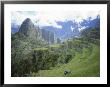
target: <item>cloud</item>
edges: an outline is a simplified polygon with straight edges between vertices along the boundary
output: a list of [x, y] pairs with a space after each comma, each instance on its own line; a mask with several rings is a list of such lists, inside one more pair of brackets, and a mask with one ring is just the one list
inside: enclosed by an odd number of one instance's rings
[[44, 26], [51, 26], [61, 29], [62, 27], [62, 26], [57, 24], [56, 22], [59, 21], [63, 21], [61, 22], [67, 21], [71, 21], [69, 20], [74, 21], [75, 21], [79, 23], [80, 22], [84, 19], [88, 19], [86, 18], [91, 17], [91, 19], [94, 19], [98, 14], [99, 16], [99, 12], [97, 11], [79, 11], [69, 10], [65, 10], [59, 11], [61, 10], [57, 10], [53, 9], [55, 10], [46, 10], [30, 11], [18, 11], [12, 12], [12, 22], [15, 22], [20, 25], [26, 18], [31, 18], [32, 21], [37, 25], [41, 27]]
[[36, 17], [35, 12], [29, 11], [12, 11], [11, 14], [11, 18], [12, 22], [13, 22], [19, 25], [22, 24], [23, 21], [27, 18], [28, 18], [32, 19], [32, 20], [34, 23], [33, 18], [34, 20]]
[[74, 29], [71, 25], [71, 30], [72, 32], [75, 28]]
[[78, 28], [79, 31], [81, 31], [87, 28], [89, 26], [85, 26]]

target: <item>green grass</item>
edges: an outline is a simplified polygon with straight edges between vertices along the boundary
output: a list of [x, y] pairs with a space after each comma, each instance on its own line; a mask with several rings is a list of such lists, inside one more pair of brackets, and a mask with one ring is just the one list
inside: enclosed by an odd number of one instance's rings
[[[100, 51], [99, 46], [95, 45], [92, 44], [92, 50], [88, 48], [84, 48], [82, 53], [80, 53], [76, 52], [76, 56], [73, 58], [72, 59], [69, 63], [65, 64], [61, 64], [60, 66], [53, 67], [49, 70], [41, 70], [37, 73], [33, 72], [35, 73], [31, 73], [33, 77], [34, 76], [47, 77], [66, 77], [64, 76], [71, 77], [99, 77], [100, 75]], [[72, 72], [66, 75], [64, 75], [64, 71], [66, 70], [70, 70]]]
[[50, 48], [57, 48], [61, 47], [60, 44], [52, 44], [54, 45], [49, 45]]
[[38, 51], [40, 50], [43, 51], [44, 50], [45, 51], [49, 49], [47, 48], [41, 47], [43, 48], [36, 48], [32, 50]]

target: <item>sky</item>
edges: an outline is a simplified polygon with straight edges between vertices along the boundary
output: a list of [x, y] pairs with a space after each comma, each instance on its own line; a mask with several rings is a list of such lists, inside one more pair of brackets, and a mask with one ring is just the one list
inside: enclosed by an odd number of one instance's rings
[[91, 20], [96, 18], [97, 15], [99, 15], [99, 11], [90, 11], [86, 10], [88, 11], [85, 10], [81, 11], [83, 10], [78, 11], [70, 9], [71, 10], [61, 10], [63, 11], [56, 9], [52, 10], [48, 10], [44, 9], [46, 10], [31, 11], [12, 11], [11, 13], [11, 17], [12, 23], [14, 23], [18, 25], [21, 25], [23, 21], [27, 18], [30, 18], [34, 24], [38, 25], [39, 27], [46, 26], [52, 26], [59, 29], [63, 27], [62, 26], [57, 24], [57, 21], [63, 21], [61, 22], [71, 21], [75, 21], [79, 23], [80, 22], [84, 20], [82, 19], [88, 19], [86, 18], [91, 17]]

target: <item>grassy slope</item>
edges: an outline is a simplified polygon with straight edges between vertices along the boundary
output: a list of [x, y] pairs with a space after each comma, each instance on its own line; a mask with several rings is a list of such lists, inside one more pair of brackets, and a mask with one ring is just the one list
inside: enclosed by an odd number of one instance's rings
[[[76, 55], [69, 63], [60, 65], [60, 66], [53, 67], [51, 70], [40, 70], [39, 73], [32, 73], [32, 76], [36, 76], [47, 77], [52, 77], [50, 76], [54, 77], [52, 76], [57, 77], [61, 77], [65, 76], [72, 77], [93, 77], [100, 76], [100, 51], [99, 46], [93, 45], [92, 48], [93, 46], [92, 50], [87, 48], [83, 49], [83, 53], [82, 54], [76, 53]], [[64, 75], [64, 71], [66, 70], [70, 70], [71, 72], [70, 74], [66, 75]]]

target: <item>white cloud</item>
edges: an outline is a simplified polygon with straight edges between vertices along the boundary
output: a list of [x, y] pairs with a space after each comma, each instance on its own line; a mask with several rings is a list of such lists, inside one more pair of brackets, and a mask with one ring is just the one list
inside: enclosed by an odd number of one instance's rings
[[73, 21], [75, 20], [77, 22], [81, 22], [83, 18], [84, 19], [88, 19], [86, 18], [91, 17], [93, 20], [99, 13], [99, 11], [75, 11], [71, 9], [69, 10], [70, 9], [66, 10], [68, 9], [64, 10], [61, 10], [61, 11], [57, 9], [50, 10], [43, 9], [41, 10], [31, 12], [33, 11], [30, 12], [28, 11], [29, 12], [17, 11], [12, 12], [12, 21], [18, 23], [16, 24], [20, 24], [27, 18], [31, 18], [31, 20], [35, 23], [40, 26], [52, 26], [60, 29], [61, 27], [62, 29], [62, 26], [57, 24], [56, 21], [66, 21], [70, 20]]
[[79, 31], [81, 31], [87, 28], [89, 26], [85, 26], [78, 28]]
[[37, 16], [33, 15], [28, 14], [28, 12], [23, 11], [25, 12], [17, 11], [12, 11], [11, 14], [11, 18], [12, 22], [16, 22], [18, 25], [22, 24], [23, 21], [27, 18], [33, 19], [32, 20], [32, 22], [34, 18], [35, 19], [36, 17]]
[[75, 28], [74, 29], [71, 25], [71, 30], [72, 32]]

